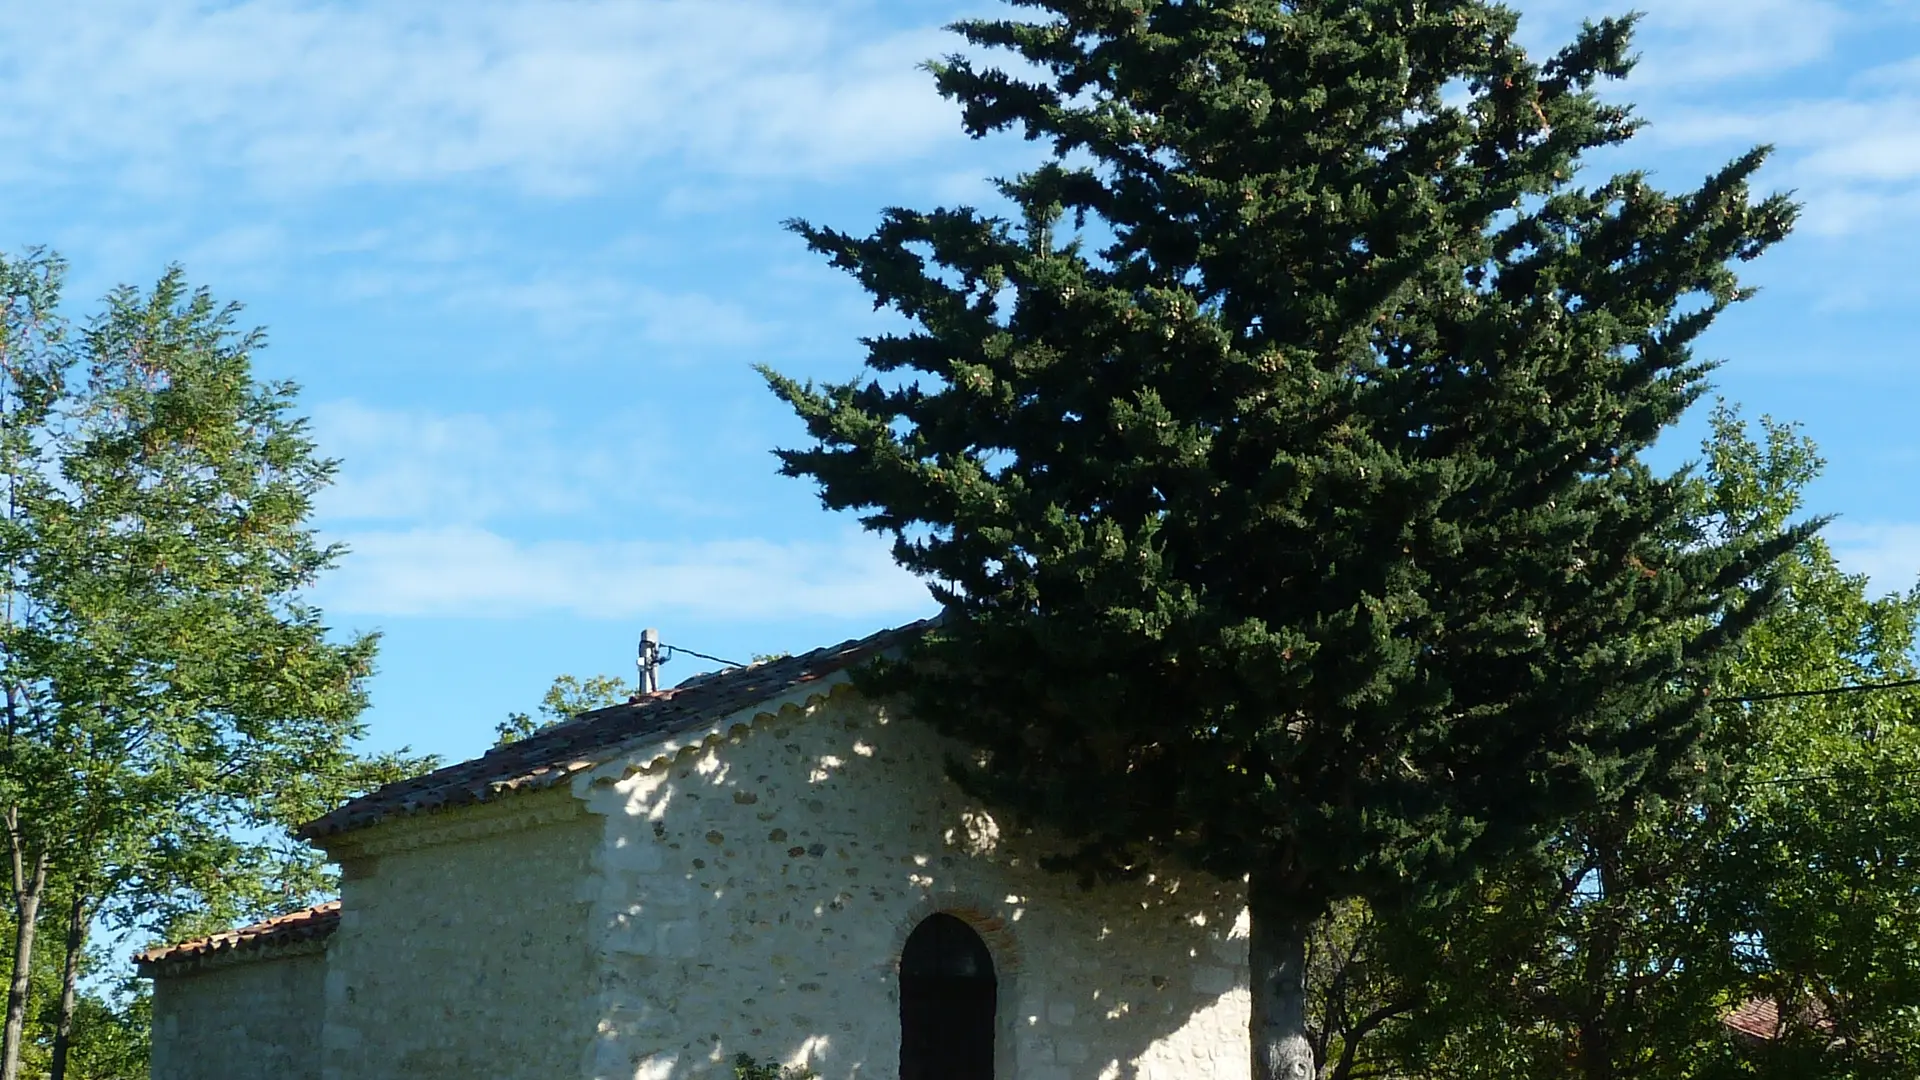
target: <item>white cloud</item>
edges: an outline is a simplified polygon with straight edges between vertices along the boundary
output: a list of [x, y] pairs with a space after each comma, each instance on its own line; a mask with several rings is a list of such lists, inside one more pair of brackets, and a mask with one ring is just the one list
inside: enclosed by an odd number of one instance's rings
[[[670, 613], [720, 619], [913, 616], [929, 606], [924, 586], [893, 564], [886, 541], [854, 530], [828, 542], [783, 542], [748, 537], [677, 541], [632, 538], [635, 532], [659, 536], [661, 522], [690, 517], [685, 496], [648, 488], [635, 480], [659, 465], [647, 459], [642, 425], [629, 416], [604, 418], [591, 429], [569, 429], [540, 414], [456, 414], [380, 409], [353, 401], [332, 401], [314, 410], [314, 435], [325, 453], [344, 459], [341, 475], [317, 508], [328, 539], [346, 543], [351, 551], [322, 581], [315, 598], [330, 613], [379, 617], [512, 617], [557, 612], [590, 619], [622, 619]], [[579, 539], [581, 528], [604, 532], [609, 525], [619, 530], [612, 539]]]
[[1910, 92], [1920, 89], [1920, 56], [1869, 68], [1860, 72], [1851, 79], [1854, 88], [1869, 91], [1905, 91]]
[[1796, 152], [1791, 165], [1802, 177], [1825, 180], [1872, 181], [1910, 180], [1920, 175], [1920, 118], [1915, 115], [1920, 95], [1900, 93], [1888, 97], [1797, 100], [1744, 109], [1716, 107], [1670, 110], [1650, 132], [1657, 141], [1695, 145], [1767, 141]]
[[324, 581], [315, 599], [330, 613], [378, 616], [515, 617], [558, 612], [588, 619], [652, 618], [667, 613], [718, 619], [768, 620], [786, 618], [903, 618], [925, 613], [932, 605], [923, 585], [892, 563], [884, 540], [854, 532], [833, 543], [781, 542], [753, 539], [676, 543], [629, 541], [517, 541], [477, 527], [448, 526], [404, 531], [350, 533], [340, 537], [352, 551]]
[[1633, 86], [1655, 88], [1672, 85], [1710, 83], [1749, 76], [1775, 74], [1817, 61], [1831, 53], [1847, 18], [1837, 5], [1816, 0], [1665, 0], [1647, 6], [1640, 39], [1644, 52], [1643, 64], [1636, 69]]
[[[1728, 157], [1757, 144], [1774, 144], [1778, 151], [1763, 179], [1763, 187], [1793, 190], [1805, 207], [1798, 231], [1817, 236], [1855, 235], [1920, 216], [1920, 59], [1904, 60], [1860, 73], [1849, 60], [1855, 42], [1913, 41], [1914, 9], [1895, 3], [1838, 3], [1831, 0], [1664, 0], [1646, 6], [1634, 42], [1642, 60], [1627, 83], [1606, 86], [1605, 93], [1633, 102], [1651, 123], [1635, 146], [1660, 150], [1705, 150]], [[1559, 45], [1574, 31], [1578, 21], [1601, 12], [1591, 0], [1529, 0], [1524, 6], [1536, 48]], [[1703, 170], [1716, 163], [1694, 159]]]
[[1571, 40], [1581, 21], [1639, 8], [1643, 13], [1634, 39], [1641, 59], [1628, 86], [1629, 98], [1648, 90], [1689, 87], [1792, 70], [1828, 56], [1851, 21], [1850, 12], [1827, 0], [1666, 0], [1644, 5], [1609, 4], [1588, 0], [1526, 0], [1516, 5], [1523, 11], [1522, 34], [1531, 51], [1556, 50]]
[[1868, 574], [1874, 590], [1882, 593], [1908, 590], [1920, 581], [1920, 523], [1886, 523], [1858, 524], [1842, 521], [1829, 525], [1822, 534], [1833, 549], [1842, 566], [1851, 572]]
[[[317, 508], [320, 519], [334, 523], [383, 521], [471, 523], [513, 516], [550, 516], [604, 506], [632, 487], [632, 476], [642, 468], [640, 442], [629, 424], [568, 437], [551, 418], [535, 414], [451, 414], [374, 408], [352, 400], [324, 402], [313, 410], [314, 435], [323, 453], [343, 460], [335, 485], [323, 492]], [[634, 441], [625, 444], [613, 432], [625, 430]]]
[[674, 347], [721, 348], [752, 344], [763, 340], [770, 330], [738, 304], [697, 293], [669, 291], [610, 276], [592, 277], [537, 277], [523, 281], [456, 286], [445, 292], [445, 302], [454, 307], [532, 315], [547, 332], [565, 334], [591, 327], [630, 322], [638, 326], [640, 337], [651, 344]]
[[1702, 107], [1667, 110], [1647, 133], [1653, 145], [1723, 148], [1730, 151], [1764, 142], [1779, 150], [1770, 178], [1773, 184], [1793, 189], [1806, 208], [1803, 231], [1835, 237], [1920, 216], [1920, 94], [1905, 91], [1873, 98], [1798, 100], [1740, 108]]
[[127, 183], [165, 189], [202, 170], [238, 172], [274, 192], [361, 182], [431, 181], [461, 176], [498, 176], [529, 189], [566, 193], [601, 188], [644, 159], [672, 158], [701, 171], [742, 176], [815, 175], [914, 155], [958, 133], [952, 115], [915, 64], [952, 46], [936, 31], [876, 35], [865, 18], [872, 5], [851, 0], [468, 0], [462, 3], [250, 0], [214, 5], [183, 0], [94, 0], [85, 3], [0, 5], [0, 138], [16, 150], [5, 170], [57, 181], [73, 163], [109, 166]]
[[496, 260], [478, 259], [468, 262], [395, 250], [382, 255], [396, 255], [339, 274], [332, 283], [341, 296], [354, 301], [422, 301], [462, 314], [525, 316], [525, 322], [547, 336], [565, 337], [607, 329], [617, 329], [625, 339], [680, 352], [702, 353], [759, 344], [773, 335], [776, 329], [742, 304], [696, 291], [663, 289], [614, 272], [588, 268], [557, 271], [500, 266]]
[[235, 272], [253, 269], [275, 258], [290, 245], [285, 227], [273, 222], [252, 222], [224, 228], [190, 246], [183, 257], [184, 264], [198, 271], [221, 274], [229, 282]]

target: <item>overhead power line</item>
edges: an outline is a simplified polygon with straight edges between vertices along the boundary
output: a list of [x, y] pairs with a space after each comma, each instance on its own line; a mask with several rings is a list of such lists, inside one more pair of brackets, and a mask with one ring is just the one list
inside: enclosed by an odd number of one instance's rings
[[1872, 770], [1862, 773], [1850, 774], [1815, 774], [1797, 775], [1768, 779], [1747, 781], [1747, 786], [1753, 787], [1790, 785], [1822, 781], [1893, 778], [1920, 774], [1920, 767], [1904, 767], [1881, 770]]
[[1839, 696], [1916, 687], [1920, 687], [1920, 678], [1908, 678], [1874, 683], [1855, 684], [1812, 689], [1779, 691], [1714, 699], [1728, 703], [1747, 704], [1790, 699]]
[[[1873, 683], [1854, 684], [1799, 690], [1777, 691], [1713, 699], [1722, 703], [1750, 704], [1781, 700], [1841, 696], [1920, 687], [1920, 678], [1907, 678]], [[1850, 776], [1839, 774], [1809, 774], [1748, 782], [1750, 786], [1780, 786], [1805, 783], [1860, 778], [1861, 774]], [[664, 654], [661, 663], [678, 653], [733, 668], [743, 668], [747, 665], [683, 647], [660, 643], [657, 648]], [[1870, 772], [1863, 775], [1874, 778], [1920, 775], [1920, 767], [1914, 767]]]
[[682, 654], [736, 668], [745, 667], [747, 665], [681, 647], [663, 643], [660, 648], [668, 654], [668, 660], [674, 654]]
[[[1871, 683], [1860, 683], [1810, 689], [1778, 691], [1714, 699], [1720, 703], [1749, 704], [1783, 700], [1847, 696], [1920, 687], [1920, 678], [1905, 678]], [[1920, 767], [1901, 767], [1853, 774], [1828, 773], [1795, 775], [1768, 779], [1746, 781], [1749, 787], [1784, 786], [1826, 781], [1891, 778], [1920, 775]]]

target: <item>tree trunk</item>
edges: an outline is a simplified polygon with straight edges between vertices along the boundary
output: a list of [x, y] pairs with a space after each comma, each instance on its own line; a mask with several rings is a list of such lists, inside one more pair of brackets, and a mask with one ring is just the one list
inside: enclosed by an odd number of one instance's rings
[[1315, 919], [1282, 888], [1256, 879], [1250, 884], [1249, 901], [1250, 934], [1249, 951], [1252, 1006], [1250, 1024], [1254, 1080], [1314, 1080], [1316, 1063], [1306, 1024], [1306, 967], [1307, 937]]
[[61, 997], [58, 1019], [51, 1057], [49, 1080], [65, 1080], [72, 1035], [72, 1025], [76, 999], [77, 977], [85, 946], [87, 926], [86, 920], [87, 902], [85, 893], [77, 887], [69, 911]]
[[12, 974], [9, 988], [4, 1034], [0, 1039], [0, 1080], [18, 1080], [20, 1059], [28, 1001], [32, 956], [38, 912], [47, 878], [48, 857], [44, 849], [35, 857], [31, 876], [21, 872], [19, 842], [15, 839], [15, 906], [17, 922]]

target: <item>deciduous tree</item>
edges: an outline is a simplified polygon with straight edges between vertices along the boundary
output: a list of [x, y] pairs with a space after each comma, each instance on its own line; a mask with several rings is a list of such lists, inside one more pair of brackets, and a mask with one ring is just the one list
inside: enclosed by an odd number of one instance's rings
[[568, 673], [556, 677], [544, 695], [534, 714], [523, 712], [510, 713], [506, 720], [496, 725], [497, 745], [505, 745], [526, 737], [543, 728], [567, 720], [580, 713], [624, 702], [637, 690], [618, 676], [598, 675], [581, 679]]
[[[314, 495], [332, 477], [334, 463], [319, 456], [294, 408], [294, 387], [255, 379], [250, 361], [262, 335], [234, 329], [235, 313], [170, 269], [151, 290], [117, 289], [77, 334], [59, 316], [60, 263], [42, 254], [0, 264], [0, 484], [6, 487], [0, 551], [5, 570], [0, 656], [6, 727], [0, 746], [0, 805], [9, 847], [15, 932], [0, 1080], [17, 1076], [43, 902], [57, 885], [67, 953], [58, 1029], [70, 1033], [80, 955], [96, 915], [157, 929], [183, 906], [274, 906], [305, 901], [319, 864], [286, 841], [284, 827], [318, 815], [346, 794], [416, 766], [403, 755], [367, 760], [352, 752], [376, 643], [371, 634], [336, 639], [303, 594], [340, 552], [318, 541], [308, 521]], [[51, 1068], [58, 1078], [68, 1062], [70, 1038], [57, 1034]], [[295, 890], [274, 898], [259, 894], [275, 884]]]
[[[1914, 723], [1920, 690], [1899, 684], [1913, 677], [1920, 590], [1874, 598], [1864, 577], [1844, 573], [1823, 541], [1809, 537], [1781, 567], [1783, 601], [1749, 633], [1732, 665], [1702, 744], [1700, 781], [1685, 793], [1596, 807], [1575, 817], [1542, 848], [1511, 859], [1431, 907], [1378, 913], [1344, 911], [1328, 935], [1345, 947], [1322, 950], [1320, 1027], [1350, 1069], [1334, 1077], [1405, 1076], [1452, 1080], [1497, 1076], [1617, 1080], [1728, 1080], [1743, 1077], [1867, 1080], [1920, 1074], [1920, 952], [1910, 928], [1920, 925], [1920, 726]], [[1766, 422], [1757, 441], [1730, 411], [1721, 410], [1705, 448], [1702, 523], [1710, 531], [1782, 526], [1795, 515], [1820, 463], [1811, 443], [1787, 425]], [[1784, 1022], [1774, 1038], [1737, 1039], [1723, 1023], [1733, 1009], [1765, 1001]], [[1363, 1029], [1352, 1017], [1385, 1016], [1387, 1023]]]

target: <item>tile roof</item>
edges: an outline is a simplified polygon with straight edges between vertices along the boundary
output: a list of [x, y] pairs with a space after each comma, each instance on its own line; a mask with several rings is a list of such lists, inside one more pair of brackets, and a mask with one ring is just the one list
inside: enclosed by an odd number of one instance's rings
[[1771, 998], [1762, 997], [1748, 1000], [1728, 1011], [1722, 1018], [1722, 1024], [1735, 1032], [1755, 1039], [1770, 1040], [1777, 1038], [1782, 1030], [1778, 1003]]
[[331, 935], [339, 924], [340, 901], [331, 901], [250, 925], [183, 943], [157, 947], [136, 953], [133, 957], [143, 974], [152, 975], [158, 970], [178, 969], [192, 962], [237, 956], [306, 941], [320, 941]]
[[[1768, 1041], [1778, 1039], [1786, 1033], [1787, 1025], [1782, 1018], [1779, 1002], [1771, 997], [1754, 997], [1736, 1006], [1722, 1016], [1722, 1025], [1738, 1034], [1755, 1040]], [[1805, 1004], [1800, 1011], [1800, 1022], [1815, 1031], [1831, 1035], [1835, 1026], [1822, 1006], [1816, 1001]]]
[[296, 835], [313, 841], [362, 828], [393, 817], [488, 801], [509, 793], [551, 787], [636, 747], [694, 731], [724, 717], [859, 664], [923, 631], [931, 619], [805, 653], [691, 678], [671, 689], [637, 697], [627, 703], [587, 712], [476, 758], [382, 787], [304, 825]]

